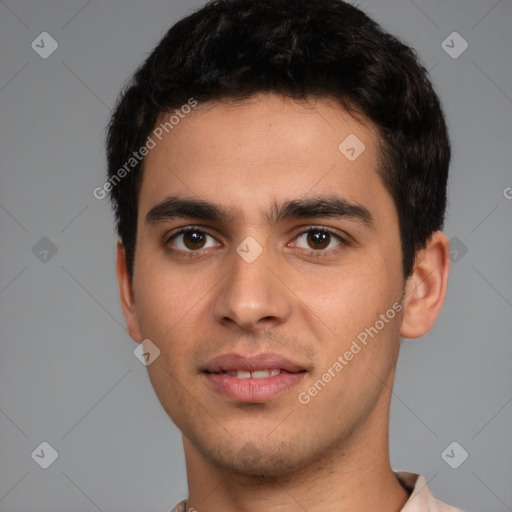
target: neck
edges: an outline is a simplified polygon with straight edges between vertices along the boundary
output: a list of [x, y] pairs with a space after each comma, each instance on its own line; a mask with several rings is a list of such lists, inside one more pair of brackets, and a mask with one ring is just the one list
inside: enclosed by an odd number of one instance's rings
[[[183, 436], [189, 492], [187, 510], [194, 509], [200, 512], [260, 512], [265, 509], [280, 512], [290, 512], [302, 509], [311, 512], [366, 512], [375, 510], [381, 512], [399, 512], [409, 497], [408, 493], [400, 484], [395, 476], [389, 463], [388, 440], [388, 422], [391, 388], [386, 388], [371, 416], [351, 434], [345, 437], [335, 446], [330, 446], [314, 460], [307, 461], [302, 469], [285, 475], [267, 477], [237, 473], [218, 467], [200, 453], [188, 438]], [[383, 413], [386, 421], [383, 426]]]

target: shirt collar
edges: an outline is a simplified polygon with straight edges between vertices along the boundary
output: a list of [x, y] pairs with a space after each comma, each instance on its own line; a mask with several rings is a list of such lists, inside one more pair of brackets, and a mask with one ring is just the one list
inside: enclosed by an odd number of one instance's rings
[[[403, 471], [395, 471], [394, 473], [400, 483], [406, 490], [410, 494], [409, 498], [400, 512], [462, 512], [461, 510], [450, 506], [433, 497], [425, 479], [422, 475]], [[186, 512], [186, 500], [179, 502], [171, 512]]]
[[428, 487], [426, 480], [422, 475], [403, 471], [394, 471], [395, 475], [401, 484], [410, 494], [409, 498], [400, 512], [462, 512], [461, 510], [453, 507], [435, 498]]

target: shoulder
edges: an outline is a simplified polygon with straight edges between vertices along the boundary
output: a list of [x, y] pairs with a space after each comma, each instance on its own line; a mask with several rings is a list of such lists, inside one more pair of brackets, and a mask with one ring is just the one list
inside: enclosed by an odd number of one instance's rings
[[405, 489], [410, 492], [410, 497], [400, 512], [463, 512], [462, 510], [445, 503], [433, 496], [429, 488], [425, 479], [422, 475], [400, 471], [395, 471], [395, 475]]
[[170, 512], [186, 512], [186, 500], [183, 500], [179, 502]]

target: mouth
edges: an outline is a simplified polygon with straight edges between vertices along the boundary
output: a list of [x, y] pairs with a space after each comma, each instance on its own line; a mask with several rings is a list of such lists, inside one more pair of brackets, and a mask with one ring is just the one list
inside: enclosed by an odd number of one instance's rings
[[[260, 370], [251, 371], [239, 370], [231, 370], [219, 372], [208, 372], [206, 373], [220, 374], [224, 374], [241, 379], [249, 379], [247, 378], [259, 379], [273, 377], [281, 374], [282, 371], [286, 373], [286, 370], [276, 369], [262, 369]], [[287, 372], [290, 373], [295, 373], [293, 372]]]
[[273, 398], [277, 395], [296, 386], [304, 377], [307, 371], [304, 367], [277, 354], [266, 353], [255, 356], [243, 356], [236, 354], [227, 354], [213, 359], [206, 364], [201, 372], [212, 390], [223, 397], [235, 402], [258, 403], [266, 402]]

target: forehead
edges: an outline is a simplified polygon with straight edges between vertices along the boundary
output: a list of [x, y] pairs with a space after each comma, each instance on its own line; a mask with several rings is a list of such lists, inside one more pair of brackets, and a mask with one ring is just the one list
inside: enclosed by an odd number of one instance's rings
[[[371, 209], [377, 201], [390, 203], [391, 199], [378, 176], [380, 138], [376, 128], [368, 121], [360, 121], [347, 112], [335, 99], [319, 98], [297, 101], [274, 94], [260, 94], [242, 102], [213, 102], [198, 106], [162, 133], [159, 138], [153, 137], [155, 145], [146, 156], [139, 205], [139, 218], [167, 196], [178, 194], [207, 200], [223, 206], [236, 221], [253, 222], [269, 220], [263, 213], [271, 206], [298, 198], [337, 193], [353, 203], [369, 202]], [[169, 119], [169, 115], [161, 115], [157, 125]]]

